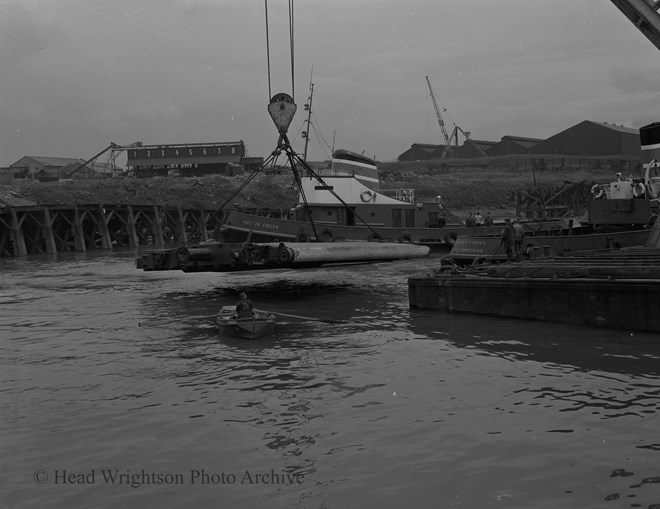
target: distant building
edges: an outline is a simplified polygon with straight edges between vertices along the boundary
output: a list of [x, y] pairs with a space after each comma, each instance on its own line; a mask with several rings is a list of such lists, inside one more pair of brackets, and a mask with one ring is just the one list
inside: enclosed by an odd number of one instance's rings
[[466, 140], [455, 152], [454, 156], [463, 159], [481, 158], [486, 157], [479, 150], [483, 151], [487, 155], [489, 149], [498, 144], [498, 142], [493, 141], [479, 140], [471, 139], [472, 143]]
[[[446, 146], [441, 144], [426, 144], [414, 143], [407, 151], [398, 156], [397, 161], [411, 161], [434, 160], [441, 159]], [[491, 141], [476, 140], [472, 140], [474, 144], [466, 141], [459, 147], [451, 147], [451, 152], [445, 155], [446, 158], [457, 158], [466, 159], [484, 157], [475, 146], [475, 145], [485, 152], [498, 142]]]
[[[548, 154], [584, 156], [630, 156], [639, 158], [641, 150], [641, 146], [639, 130], [605, 122], [601, 123], [586, 120], [545, 140], [505, 135], [499, 142], [480, 140], [471, 140], [489, 156], [502, 156], [518, 154]], [[444, 149], [444, 145], [414, 144], [397, 158], [398, 161], [411, 161], [435, 159], [440, 159]], [[466, 141], [449, 157], [466, 159], [483, 157], [472, 143]]]
[[[73, 178], [77, 179], [90, 178], [97, 178], [100, 176], [98, 172], [92, 168], [91, 163], [87, 165], [81, 166], [81, 163], [70, 163], [56, 172], [45, 169], [38, 173], [39, 180], [49, 180], [68, 179]], [[59, 177], [57, 178], [51, 178], [53, 177]]]
[[45, 170], [47, 175], [60, 177], [61, 170], [68, 165], [81, 165], [86, 161], [82, 159], [52, 157], [30, 156], [25, 156], [9, 166], [13, 178], [35, 178], [37, 174]]
[[408, 161], [431, 160], [440, 159], [445, 148], [445, 145], [413, 143], [407, 151], [398, 156], [397, 161]]
[[[92, 161], [87, 165], [90, 169], [94, 171], [97, 177], [104, 178], [111, 178], [124, 173], [124, 170], [115, 166], [114, 162], [104, 162]], [[83, 171], [82, 169], [79, 171]]]
[[486, 151], [489, 156], [499, 156], [521, 154], [529, 154], [532, 148], [544, 140], [541, 139], [528, 138], [507, 135], [501, 138], [500, 142], [490, 147]]
[[0, 184], [10, 184], [12, 179], [11, 170], [9, 167], [3, 167], [1, 168], [0, 169]]
[[597, 156], [615, 155], [640, 157], [641, 152], [641, 146], [639, 130], [608, 123], [602, 123], [585, 120], [537, 144], [530, 149], [532, 154], [551, 154]]
[[193, 144], [152, 145], [144, 145], [126, 150], [128, 171], [134, 171], [137, 176], [167, 176], [169, 169], [178, 169], [181, 176], [199, 176], [213, 174], [235, 174], [236, 168], [229, 165], [241, 165], [246, 155], [245, 145], [243, 141], [236, 142]]
[[264, 157], [243, 157], [241, 161], [242, 166], [246, 172], [251, 173], [258, 170], [262, 166], [264, 162]]

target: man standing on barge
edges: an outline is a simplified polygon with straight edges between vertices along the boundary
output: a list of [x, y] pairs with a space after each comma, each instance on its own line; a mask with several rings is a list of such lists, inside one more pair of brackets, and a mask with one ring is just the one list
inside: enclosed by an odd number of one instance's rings
[[519, 223], [519, 218], [515, 218], [513, 223], [514, 237], [515, 252], [517, 261], [522, 261], [522, 246], [524, 238], [524, 227]]
[[506, 250], [507, 258], [510, 263], [514, 259], [513, 255], [515, 234], [514, 229], [509, 218], [505, 219], [505, 220], [505, 226], [501, 234], [501, 241], [500, 245], [504, 244]]

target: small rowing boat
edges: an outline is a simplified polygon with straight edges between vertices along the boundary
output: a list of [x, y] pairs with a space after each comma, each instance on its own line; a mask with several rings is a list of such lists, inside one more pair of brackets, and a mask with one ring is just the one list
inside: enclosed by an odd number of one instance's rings
[[253, 339], [272, 334], [274, 329], [275, 321], [275, 315], [265, 311], [253, 310], [253, 317], [245, 318], [239, 318], [236, 312], [235, 306], [223, 306], [216, 315], [218, 328], [220, 332], [236, 337], [249, 339]]

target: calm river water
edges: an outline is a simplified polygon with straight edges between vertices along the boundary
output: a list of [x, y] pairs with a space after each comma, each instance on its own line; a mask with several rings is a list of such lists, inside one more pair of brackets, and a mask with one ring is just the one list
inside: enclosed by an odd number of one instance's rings
[[[178, 508], [436, 508], [440, 507], [573, 508], [660, 507], [660, 344], [653, 335], [408, 310], [407, 277], [438, 265], [437, 258], [319, 270], [232, 274], [164, 272], [150, 273], [135, 270], [131, 253], [105, 253], [0, 261], [1, 453], [0, 507], [7, 508], [59, 507], [73, 508], [159, 507]], [[258, 308], [342, 322], [338, 323], [282, 318], [273, 337], [252, 342], [219, 336], [212, 315], [223, 305], [234, 304], [243, 288]]]

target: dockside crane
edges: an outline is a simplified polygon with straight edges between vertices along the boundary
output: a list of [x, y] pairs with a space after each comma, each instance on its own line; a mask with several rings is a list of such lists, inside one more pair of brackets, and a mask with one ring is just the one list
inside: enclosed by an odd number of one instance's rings
[[436, 115], [441, 131], [444, 141], [445, 148], [444, 149], [441, 156], [441, 159], [444, 159], [452, 149], [451, 146], [451, 140], [447, 132], [440, 108], [428, 76], [426, 76], [426, 80], [428, 85], [430, 95]]
[[111, 157], [114, 167], [114, 161], [116, 158], [116, 152], [125, 150], [131, 148], [142, 146], [142, 142], [137, 142], [127, 145], [119, 145], [111, 141], [110, 145], [92, 157], [81, 164], [68, 174], [62, 178], [66, 179], [71, 178], [77, 172], [81, 169], [86, 167], [89, 163], [95, 160], [102, 155], [111, 150]]
[[[471, 139], [470, 134], [455, 124], [453, 129], [451, 135], [448, 134], [446, 128], [444, 120], [434, 91], [432, 87], [428, 76], [425, 76], [436, 115], [442, 134], [444, 140], [445, 146], [440, 158], [443, 159], [448, 156], [453, 156], [454, 149], [458, 148], [458, 132], [460, 131], [465, 138], [466, 142], [470, 144], [482, 157], [488, 157], [488, 155]], [[452, 139], [454, 143], [452, 147]]]
[[660, 13], [658, 12], [660, 8], [660, 0], [610, 0], [659, 50], [660, 48]]

